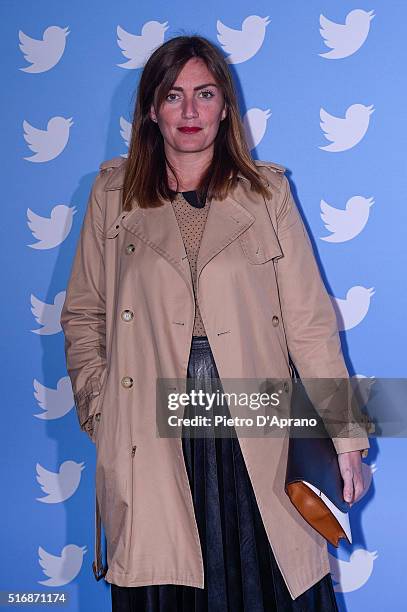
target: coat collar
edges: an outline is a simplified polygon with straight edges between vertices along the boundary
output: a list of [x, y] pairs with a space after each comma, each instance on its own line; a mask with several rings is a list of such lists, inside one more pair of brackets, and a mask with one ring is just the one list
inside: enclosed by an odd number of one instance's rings
[[[172, 204], [168, 199], [161, 207], [144, 209], [136, 207], [129, 211], [123, 211], [108, 229], [104, 236], [108, 238], [115, 238], [123, 228], [133, 234], [147, 244], [174, 266], [184, 279], [193, 294], [193, 287], [190, 268], [185, 247]], [[235, 196], [228, 195], [223, 201], [212, 199], [209, 209], [202, 237], [197, 260], [197, 288], [199, 281], [200, 274], [207, 263], [255, 222], [255, 216], [243, 206]]]
[[[193, 285], [187, 255], [173, 207], [170, 201], [166, 200], [164, 204], [159, 207], [146, 209], [135, 207], [129, 211], [123, 211], [115, 220], [107, 230], [105, 234], [106, 238], [115, 238], [123, 228], [132, 233], [152, 248], [171, 263], [185, 280], [193, 296]], [[197, 260], [197, 289], [198, 287], [200, 274], [207, 263], [254, 223], [256, 217], [243, 205], [244, 197], [244, 190], [240, 181], [232, 192], [223, 201], [212, 199], [205, 225]], [[104, 187], [105, 192], [121, 189], [125, 170], [123, 162], [113, 169]]]
[[[110, 191], [120, 189], [122, 188], [124, 179], [125, 171], [125, 165], [126, 158], [115, 157], [110, 162], [106, 162], [100, 165], [101, 170], [110, 169], [110, 175], [104, 186], [104, 191]], [[242, 174], [238, 171], [237, 176], [247, 182], [247, 178]]]

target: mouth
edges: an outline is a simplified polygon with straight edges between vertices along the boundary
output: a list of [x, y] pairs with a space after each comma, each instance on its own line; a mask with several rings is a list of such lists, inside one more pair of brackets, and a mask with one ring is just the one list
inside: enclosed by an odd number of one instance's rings
[[202, 128], [198, 127], [188, 127], [184, 126], [177, 129], [183, 133], [192, 134], [196, 133], [202, 130]]

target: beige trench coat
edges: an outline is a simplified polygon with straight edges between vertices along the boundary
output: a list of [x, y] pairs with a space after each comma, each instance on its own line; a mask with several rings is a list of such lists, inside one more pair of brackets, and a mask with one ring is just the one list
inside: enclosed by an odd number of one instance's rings
[[[122, 586], [178, 584], [204, 588], [205, 579], [200, 541], [180, 438], [156, 438], [155, 386], [157, 377], [184, 379], [187, 372], [195, 309], [192, 280], [184, 246], [171, 203], [152, 209], [133, 208], [130, 212], [121, 212], [120, 199], [126, 159], [117, 157], [102, 164], [92, 188], [61, 315], [68, 372], [71, 379], [80, 426], [96, 444], [96, 504], [106, 534], [108, 570], [104, 580]], [[289, 355], [301, 377], [348, 377], [340, 345], [335, 313], [319, 272], [307, 233], [295, 204], [282, 166], [269, 162], [256, 162], [272, 190], [272, 198], [266, 199], [249, 191], [249, 182], [241, 175], [236, 189], [223, 201], [212, 200], [197, 262], [197, 298], [207, 334], [221, 379], [290, 377]], [[241, 437], [240, 444], [269, 541], [292, 598], [296, 598], [330, 571], [326, 541], [299, 515], [283, 489], [288, 445], [288, 436], [277, 438]], [[370, 448], [364, 430], [358, 438], [333, 440], [337, 452]], [[98, 533], [96, 545], [98, 553], [101, 539]]]

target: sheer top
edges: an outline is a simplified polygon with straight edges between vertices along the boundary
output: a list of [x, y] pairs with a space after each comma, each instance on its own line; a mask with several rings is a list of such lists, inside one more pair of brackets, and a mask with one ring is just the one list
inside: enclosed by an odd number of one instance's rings
[[196, 191], [186, 191], [184, 192], [177, 192], [172, 204], [184, 243], [191, 271], [194, 291], [196, 308], [193, 331], [193, 336], [205, 336], [206, 332], [199, 309], [196, 297], [196, 271], [197, 258], [203, 232], [209, 209], [209, 201], [199, 202]]

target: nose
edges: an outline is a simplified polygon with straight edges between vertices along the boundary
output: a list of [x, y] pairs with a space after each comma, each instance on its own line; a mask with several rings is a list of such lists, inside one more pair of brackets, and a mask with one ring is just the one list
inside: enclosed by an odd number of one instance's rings
[[198, 116], [196, 101], [194, 97], [185, 96], [183, 101], [182, 110], [182, 114], [184, 118], [193, 118]]

